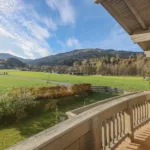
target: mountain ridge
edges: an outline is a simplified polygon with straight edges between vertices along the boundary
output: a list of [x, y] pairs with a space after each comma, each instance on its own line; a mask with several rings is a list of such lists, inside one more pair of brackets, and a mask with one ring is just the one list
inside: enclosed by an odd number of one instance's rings
[[95, 58], [106, 57], [116, 57], [117, 55], [122, 58], [129, 58], [129, 56], [133, 56], [133, 57], [137, 55], [137, 54], [141, 54], [144, 55], [144, 53], [142, 52], [125, 51], [121, 50], [119, 51], [111, 49], [106, 50], [96, 48], [98, 49], [78, 49], [71, 51], [63, 53], [61, 53], [54, 55], [47, 56], [42, 58], [36, 59], [32, 61], [31, 60], [31, 64], [42, 65], [49, 65], [53, 66], [58, 65], [65, 65], [69, 66], [73, 65], [73, 63], [77, 61], [81, 61], [85, 59]]
[[65, 65], [69, 66], [73, 65], [73, 63], [77, 61], [81, 61], [85, 59], [95, 58], [106, 57], [114, 57], [118, 56], [122, 58], [126, 58], [133, 57], [139, 54], [145, 55], [144, 54], [143, 52], [137, 52], [121, 50], [107, 49], [107, 50], [96, 48], [88, 48], [86, 49], [76, 49], [72, 51], [61, 53], [44, 57], [43, 57], [36, 59], [26, 59], [12, 55], [8, 53], [0, 53], [0, 59], [16, 58], [17, 59], [25, 63], [35, 65], [40, 65], [38, 66], [45, 65], [49, 65], [53, 66], [60, 65]]
[[0, 53], [0, 59], [4, 59], [15, 58], [25, 63], [27, 63], [32, 60], [30, 59], [26, 59], [19, 57], [16, 56], [8, 53]]

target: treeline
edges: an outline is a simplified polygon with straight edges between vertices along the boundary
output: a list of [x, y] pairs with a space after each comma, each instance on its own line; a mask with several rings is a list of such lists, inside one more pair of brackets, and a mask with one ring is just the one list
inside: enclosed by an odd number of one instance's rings
[[78, 73], [90, 75], [97, 75], [95, 74], [102, 75], [112, 75], [117, 76], [121, 75], [130, 76], [143, 75], [147, 72], [150, 72], [150, 59], [145, 57], [145, 56], [139, 54], [138, 56], [126, 58], [114, 57], [103, 57], [97, 58], [85, 59], [81, 61], [78, 61], [74, 62], [72, 66], [29, 66], [30, 70], [37, 71], [53, 72], [58, 73], [66, 74], [71, 73]]

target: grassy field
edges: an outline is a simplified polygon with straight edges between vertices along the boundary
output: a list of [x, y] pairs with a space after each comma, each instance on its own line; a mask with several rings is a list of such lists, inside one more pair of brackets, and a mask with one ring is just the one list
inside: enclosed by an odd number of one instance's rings
[[16, 88], [17, 87], [23, 87], [38, 86], [53, 86], [56, 84], [53, 84], [47, 83], [43, 81], [35, 80], [26, 79], [21, 77], [16, 77], [18, 78], [9, 76], [4, 76], [0, 75], [0, 89], [1, 93], [3, 91], [7, 91], [14, 87]]
[[[2, 150], [17, 143], [18, 142], [23, 140], [33, 135], [50, 127], [54, 125], [55, 119], [55, 115], [54, 111], [47, 111], [49, 112], [45, 112], [40, 115], [35, 117], [31, 117], [27, 119], [22, 120], [10, 126], [0, 127], [0, 150]], [[93, 103], [97, 101], [116, 96], [115, 94], [107, 93], [92, 93], [94, 94], [90, 94], [88, 97], [84, 98], [80, 101], [75, 101], [71, 104], [67, 105], [64, 106], [59, 108], [59, 112], [64, 114], [65, 112], [82, 106]]]
[[[121, 88], [128, 91], [137, 91], [146, 90], [150, 90], [150, 85], [148, 81], [144, 81], [143, 78], [144, 77], [135, 77], [113, 76], [77, 76], [70, 75], [54, 74], [50, 74], [49, 76], [50, 80], [62, 82], [71, 83], [91, 83], [92, 85], [109, 86]], [[43, 79], [47, 80], [49, 75], [43, 72], [30, 72], [24, 71], [26, 72], [21, 71], [17, 71], [9, 70], [11, 71], [7, 71], [9, 75], [17, 76], [22, 77], [27, 77], [32, 78]], [[3, 70], [2, 71], [3, 73]]]
[[[4, 90], [8, 90], [12, 88], [13, 87], [18, 87], [39, 86], [47, 86], [56, 85], [54, 84], [48, 84], [44, 81], [41, 80], [48, 80], [48, 75], [50, 80], [59, 82], [70, 83], [91, 83], [92, 85], [109, 86], [121, 88], [128, 91], [150, 90], [150, 86], [148, 81], [144, 81], [142, 77], [129, 77], [107, 76], [75, 76], [64, 74], [49, 74], [42, 72], [30, 72], [26, 71], [6, 70], [0, 70], [1, 75], [4, 71], [8, 72], [8, 76], [0, 75], [0, 91]], [[53, 111], [49, 111], [41, 114], [40, 116], [32, 117], [22, 120], [10, 126], [0, 126], [0, 150], [2, 150], [16, 143], [33, 135], [54, 125], [55, 119], [55, 115]], [[109, 93], [94, 93], [94, 95], [89, 95], [91, 96], [87, 97], [81, 101], [76, 102], [59, 109], [60, 113], [65, 113], [65, 112], [82, 106], [86, 104], [86, 105], [106, 98], [114, 96], [113, 94]]]

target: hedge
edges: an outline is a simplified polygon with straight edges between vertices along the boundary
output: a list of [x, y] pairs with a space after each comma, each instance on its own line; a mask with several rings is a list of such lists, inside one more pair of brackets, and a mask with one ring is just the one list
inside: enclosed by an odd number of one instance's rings
[[64, 86], [48, 87], [38, 87], [22, 88], [15, 88], [11, 91], [9, 95], [17, 96], [18, 94], [21, 95], [24, 93], [30, 94], [36, 99], [42, 99], [53, 98], [57, 98], [71, 95], [78, 94], [84, 92], [89, 92], [91, 89], [91, 85], [89, 84], [74, 84], [76, 85], [67, 86], [69, 87]]
[[[89, 84], [77, 84], [79, 85], [74, 85], [66, 87], [64, 86], [50, 87], [22, 88], [15, 88], [6, 96], [1, 96], [0, 99], [0, 123], [9, 123], [23, 118], [34, 114], [38, 114], [42, 111], [48, 110], [52, 108], [55, 108], [58, 102], [58, 98], [62, 99], [64, 96], [64, 99], [72, 95], [74, 95], [86, 92], [90, 92], [91, 88], [91, 85]], [[60, 105], [63, 102], [59, 102]]]

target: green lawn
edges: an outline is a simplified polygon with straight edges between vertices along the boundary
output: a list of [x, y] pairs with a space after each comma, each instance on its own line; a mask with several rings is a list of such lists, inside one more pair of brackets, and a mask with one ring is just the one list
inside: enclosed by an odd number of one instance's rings
[[[76, 76], [70, 75], [54, 74], [50, 74], [50, 80], [62, 82], [73, 83], [91, 83], [92, 85], [109, 86], [121, 88], [128, 91], [137, 91], [146, 90], [150, 90], [150, 86], [148, 81], [144, 81], [143, 78], [144, 77], [135, 77], [111, 76]], [[46, 73], [42, 72], [38, 72], [16, 71], [11, 70], [6, 72], [10, 73], [8, 74], [11, 75], [23, 77], [28, 77], [42, 79], [48, 79], [48, 75]]]
[[[44, 113], [43, 113], [40, 115], [35, 117], [31, 117], [20, 121], [10, 126], [0, 127], [0, 150], [2, 150], [19, 142], [33, 135], [50, 127], [54, 125], [55, 119], [55, 115], [54, 111], [49, 111]], [[93, 103], [97, 101], [116, 96], [116, 94], [106, 93], [95, 93], [91, 94], [87, 97], [80, 100], [77, 100], [75, 101], [71, 104], [59, 107], [59, 111], [62, 115], [63, 114], [67, 111], [80, 107], [81, 107], [88, 104]]]
[[0, 89], [1, 93], [3, 91], [7, 91], [14, 87], [22, 87], [37, 86], [51, 86], [56, 84], [53, 84], [47, 83], [43, 81], [35, 80], [25, 79], [21, 77], [15, 78], [17, 77], [5, 76], [0, 75]]
[[[54, 113], [51, 111], [47, 111], [49, 112], [42, 113], [40, 116], [27, 118], [26, 120], [22, 120], [10, 126], [4, 127], [0, 127], [0, 150], [2, 150], [16, 143], [37, 133], [41, 131], [54, 125], [55, 117]], [[109, 86], [121, 88], [128, 91], [150, 90], [150, 86], [148, 81], [144, 81], [142, 77], [129, 77], [107, 76], [74, 76], [70, 75], [54, 74], [50, 74], [50, 80], [61, 82], [74, 83], [90, 83], [93, 85]], [[49, 75], [43, 72], [33, 72], [10, 70], [5, 70], [7, 73], [8, 71], [8, 76], [6, 76], [0, 75], [0, 91], [3, 91], [11, 89], [13, 87], [18, 87], [39, 86], [50, 86], [55, 84], [47, 84], [46, 82], [39, 80], [43, 79], [47, 80]], [[77, 108], [82, 106], [86, 104], [93, 103], [99, 100], [114, 96], [110, 94], [106, 93], [101, 94], [97, 93], [86, 98], [81, 101], [76, 102], [59, 109], [59, 111], [63, 113], [69, 110]], [[4, 72], [5, 71], [4, 70], [0, 70], [0, 74]], [[39, 79], [38, 80], [29, 79], [31, 78]]]

